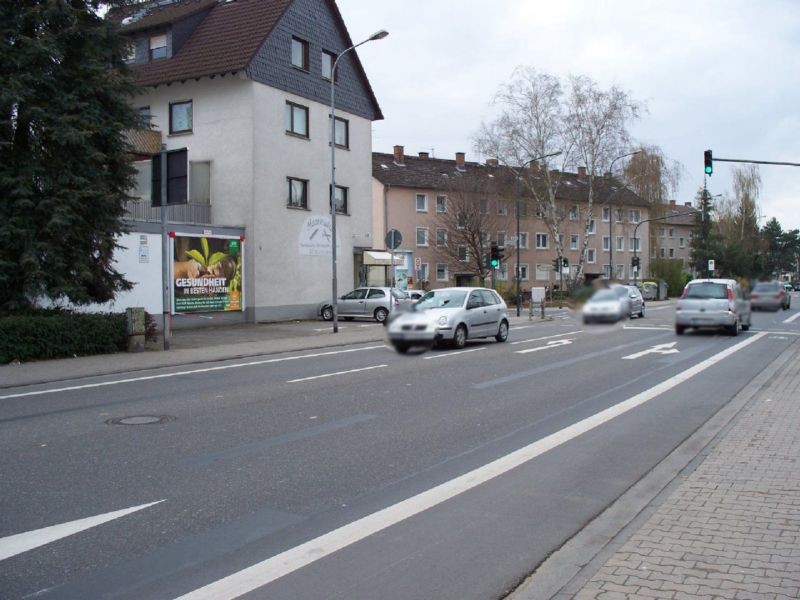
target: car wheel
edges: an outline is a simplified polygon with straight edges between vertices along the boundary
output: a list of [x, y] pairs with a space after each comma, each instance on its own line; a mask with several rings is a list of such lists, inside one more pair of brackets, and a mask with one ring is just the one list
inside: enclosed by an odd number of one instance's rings
[[322, 309], [321, 313], [322, 319], [326, 321], [329, 321], [333, 320], [333, 309], [331, 306], [327, 306]]
[[496, 341], [500, 343], [504, 342], [508, 339], [509, 327], [507, 321], [503, 320], [500, 324], [497, 333], [495, 337]]
[[453, 346], [460, 349], [465, 347], [467, 338], [467, 328], [462, 324], [456, 328], [453, 340]]
[[684, 327], [686, 326], [676, 325], [675, 328], [675, 333], [678, 335], [683, 335], [684, 332], [686, 328]]
[[397, 342], [393, 344], [395, 349], [399, 354], [405, 354], [409, 351], [409, 347], [408, 345], [404, 343]]
[[729, 335], [734, 336], [734, 337], [738, 335], [741, 329], [741, 325], [738, 319], [737, 319], [734, 325], [730, 326], [728, 330]]
[[742, 331], [747, 331], [750, 329], [750, 325], [749, 323], [747, 324], [742, 324], [741, 327]]
[[388, 311], [382, 307], [380, 307], [375, 310], [374, 315], [374, 319], [379, 323], [383, 323], [386, 319], [388, 315]]
[[642, 304], [640, 312], [638, 314], [639, 318], [644, 318], [645, 314], [645, 306], [646, 305]]

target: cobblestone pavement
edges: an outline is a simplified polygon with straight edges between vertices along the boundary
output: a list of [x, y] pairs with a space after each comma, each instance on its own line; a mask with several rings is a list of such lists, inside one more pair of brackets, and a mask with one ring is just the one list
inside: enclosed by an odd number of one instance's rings
[[612, 600], [657, 598], [680, 599], [770, 599], [793, 600], [800, 598], [800, 407], [800, 369], [794, 355], [743, 411], [704, 460], [681, 483], [636, 533], [632, 535], [575, 596], [575, 600]]

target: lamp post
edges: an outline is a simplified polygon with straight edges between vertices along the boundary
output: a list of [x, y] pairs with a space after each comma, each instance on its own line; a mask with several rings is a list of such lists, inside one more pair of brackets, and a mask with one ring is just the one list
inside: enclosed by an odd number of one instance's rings
[[[614, 223], [612, 203], [613, 197], [616, 192], [616, 190], [610, 194], [608, 202], [609, 208], [609, 281], [612, 281], [615, 277], [615, 267], [613, 257], [614, 238], [613, 233], [613, 227]], [[609, 181], [611, 176], [613, 176], [613, 166], [616, 161], [642, 152], [642, 149], [618, 156], [612, 160], [609, 170]]]
[[335, 154], [335, 79], [336, 69], [340, 60], [345, 54], [361, 45], [371, 41], [382, 39], [389, 35], [386, 30], [379, 30], [367, 39], [357, 44], [352, 45], [338, 54], [331, 68], [330, 89], [330, 103], [331, 109], [330, 120], [331, 176], [329, 196], [330, 202], [332, 250], [332, 302], [333, 324], [333, 333], [338, 333], [338, 294], [337, 271], [336, 226], [336, 205]]
[[[520, 173], [515, 172], [516, 196], [515, 202], [516, 218], [516, 262], [515, 285], [516, 315], [519, 317], [521, 313], [520, 298], [520, 189], [519, 185]], [[534, 162], [539, 160], [563, 154], [560, 151], [533, 158], [523, 162], [520, 167], [520, 172]]]

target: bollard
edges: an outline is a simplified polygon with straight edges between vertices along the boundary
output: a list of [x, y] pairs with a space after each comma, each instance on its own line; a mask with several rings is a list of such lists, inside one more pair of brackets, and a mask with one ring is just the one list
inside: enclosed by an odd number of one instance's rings
[[145, 350], [145, 310], [141, 307], [126, 308], [127, 331], [128, 339], [128, 352], [141, 352]]
[[541, 319], [545, 319], [545, 303], [544, 298], [541, 303]]

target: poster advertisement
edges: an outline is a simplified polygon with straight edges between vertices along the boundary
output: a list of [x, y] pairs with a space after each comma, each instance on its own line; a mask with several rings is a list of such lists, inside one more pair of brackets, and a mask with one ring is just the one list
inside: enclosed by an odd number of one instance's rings
[[193, 236], [176, 234], [173, 238], [173, 313], [213, 312], [218, 311], [239, 311], [243, 309], [242, 296], [242, 241], [238, 238], [214, 236]]

